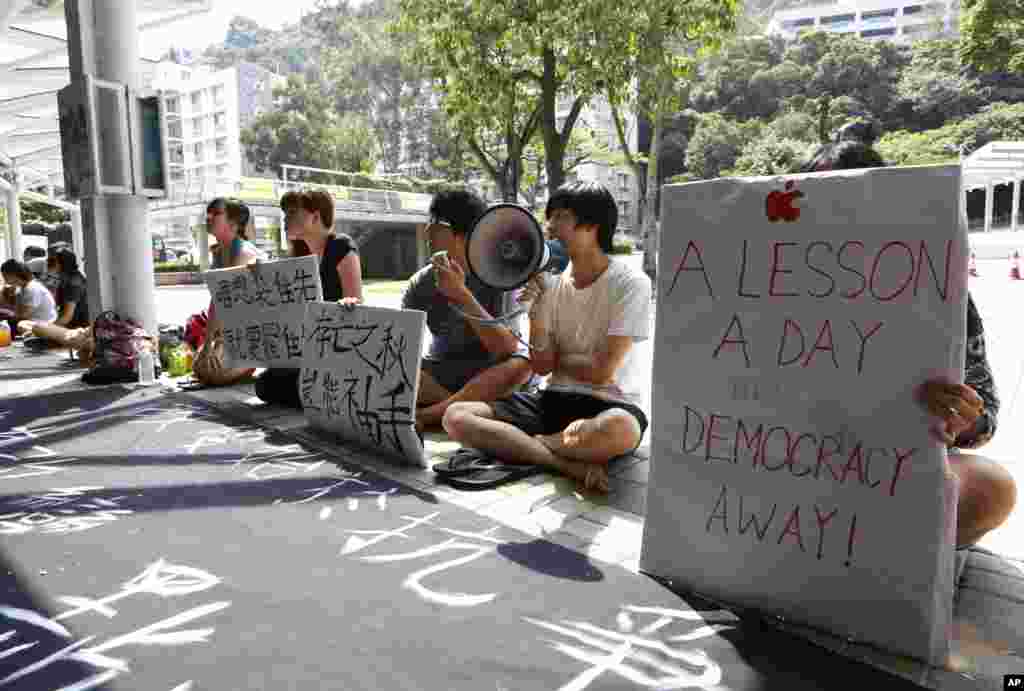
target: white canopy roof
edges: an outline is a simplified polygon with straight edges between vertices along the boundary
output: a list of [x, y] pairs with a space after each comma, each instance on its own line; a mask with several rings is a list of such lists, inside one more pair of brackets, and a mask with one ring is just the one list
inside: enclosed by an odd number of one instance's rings
[[[60, 0], [0, 0], [0, 171], [13, 168], [22, 174], [25, 185], [51, 184], [63, 188], [63, 178], [57, 110], [57, 92], [70, 82], [67, 47], [67, 30], [64, 13], [64, 3]], [[143, 41], [145, 31], [210, 9], [213, 0], [124, 0], [136, 2], [140, 32]], [[154, 61], [142, 59], [139, 70], [150, 73]], [[136, 35], [124, 40], [140, 40]]]
[[1024, 179], [1024, 142], [1007, 142], [990, 142], [963, 159], [963, 186], [964, 190], [983, 189], [990, 184], [997, 185]]

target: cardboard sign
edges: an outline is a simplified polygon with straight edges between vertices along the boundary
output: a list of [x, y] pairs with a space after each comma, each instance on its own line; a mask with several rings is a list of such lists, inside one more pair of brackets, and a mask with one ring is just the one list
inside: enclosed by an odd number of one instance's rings
[[664, 188], [653, 389], [652, 465], [641, 568], [723, 601], [757, 609], [934, 663], [947, 654], [952, 592], [955, 486], [945, 478], [945, 449], [929, 429], [936, 423], [916, 400], [917, 387], [933, 376], [962, 381], [964, 366], [967, 242], [959, 211], [960, 171], [955, 165], [849, 171], [782, 178], [723, 179]]
[[420, 359], [426, 314], [421, 311], [360, 306], [352, 310], [337, 304], [314, 303], [307, 306], [306, 329], [299, 386], [304, 413], [313, 426], [420, 466], [426, 466], [422, 442], [414, 429]]
[[214, 302], [217, 316], [224, 324], [224, 354], [226, 367], [300, 367], [304, 337], [305, 307], [307, 303], [323, 300], [317, 259], [313, 255], [261, 263], [256, 272], [244, 267], [207, 271], [204, 276]]

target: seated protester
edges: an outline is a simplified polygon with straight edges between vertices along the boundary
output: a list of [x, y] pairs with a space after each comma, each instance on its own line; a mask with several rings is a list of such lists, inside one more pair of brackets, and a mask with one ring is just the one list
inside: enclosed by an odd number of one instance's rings
[[[57, 292], [62, 278], [57, 260], [57, 254], [62, 251], [72, 249], [67, 243], [59, 242], [49, 247], [44, 270], [40, 278], [41, 282], [48, 288], [57, 300]], [[77, 273], [82, 273], [80, 266]]]
[[89, 314], [85, 276], [80, 272], [77, 257], [71, 249], [57, 249], [54, 264], [55, 272], [59, 279], [56, 292], [56, 302], [58, 309], [58, 317], [54, 324], [68, 328], [77, 328], [87, 326], [89, 322]]
[[468, 402], [451, 405], [442, 422], [449, 436], [493, 459], [511, 464], [529, 464], [529, 471], [510, 471], [490, 484], [476, 483], [473, 476], [494, 477], [493, 469], [474, 470], [464, 475], [451, 461], [446, 468], [434, 467], [439, 472], [453, 472], [449, 480], [454, 486], [483, 488], [549, 466], [581, 481], [584, 489], [608, 492], [607, 463], [638, 448], [649, 422], [640, 406], [643, 400], [638, 369], [644, 366], [633, 343], [650, 337], [651, 281], [645, 274], [609, 255], [618, 219], [617, 204], [607, 189], [596, 183], [579, 182], [562, 185], [548, 200], [546, 214], [548, 230], [563, 243], [571, 260], [566, 271], [553, 278], [540, 276], [532, 279], [520, 300], [536, 299], [530, 311], [530, 334], [533, 367], [538, 375], [552, 375], [540, 392], [518, 393], [492, 403]]
[[[243, 266], [262, 258], [262, 253], [246, 237], [252, 215], [247, 205], [238, 200], [218, 198], [209, 203], [207, 209], [207, 232], [217, 240], [217, 250], [211, 254], [211, 270]], [[216, 316], [215, 304], [212, 299], [208, 310], [209, 320], [205, 339], [193, 360], [193, 374], [200, 383], [207, 386], [223, 386], [232, 385], [252, 376], [256, 370], [252, 368], [225, 368], [223, 351], [224, 343], [223, 325]]]
[[42, 248], [34, 246], [25, 247], [23, 254], [23, 259], [25, 263], [36, 278], [42, 281], [47, 271], [47, 251]]
[[11, 321], [12, 333], [18, 333], [18, 322], [25, 321], [31, 322], [52, 323], [57, 317], [56, 305], [53, 297], [41, 282], [36, 279], [26, 264], [14, 259], [9, 259], [0, 266], [0, 272], [6, 285], [15, 287], [17, 291], [13, 306], [14, 315]]
[[[71, 250], [59, 248], [51, 254], [49, 267], [52, 275], [57, 277], [56, 300], [58, 318], [48, 328], [76, 329], [89, 326], [88, 305], [85, 278], [78, 269], [77, 257]], [[57, 331], [48, 332], [60, 336], [54, 340], [44, 336], [48, 329], [37, 330], [38, 323], [23, 320], [19, 327], [26, 336], [30, 334], [35, 339], [26, 339], [26, 347], [45, 348], [52, 345], [67, 346], [67, 335]]]
[[[977, 454], [960, 454], [958, 449], [977, 449], [989, 441], [995, 433], [999, 402], [986, 353], [982, 320], [971, 296], [968, 292], [964, 384], [956, 384], [940, 379], [930, 380], [923, 385], [920, 394], [921, 403], [941, 420], [941, 428], [935, 432], [950, 450], [948, 470], [959, 480], [956, 547], [961, 548], [974, 544], [987, 533], [1003, 524], [1013, 509], [1016, 499], [1016, 485], [1010, 473], [996, 461]], [[835, 144], [822, 147], [800, 172], [814, 172], [885, 166], [885, 162], [878, 153], [862, 142], [842, 140]]]
[[[334, 234], [334, 200], [328, 193], [318, 190], [289, 192], [282, 197], [280, 205], [285, 214], [286, 234], [290, 244], [292, 257], [315, 255], [319, 262], [319, 271], [324, 301], [335, 301], [354, 309], [355, 305], [362, 303], [362, 279], [360, 258], [355, 243], [347, 234]], [[259, 375], [255, 384], [256, 395], [263, 401], [298, 409], [302, 407], [299, 391], [299, 368], [269, 368]]]
[[432, 257], [431, 263], [412, 276], [402, 298], [401, 308], [427, 312], [426, 323], [431, 335], [430, 349], [421, 362], [416, 419], [417, 431], [440, 424], [449, 406], [458, 401], [492, 401], [507, 395], [530, 381], [532, 374], [527, 348], [506, 325], [483, 325], [480, 320], [490, 320], [518, 309], [513, 291], [500, 291], [485, 285], [469, 272], [466, 254], [466, 237], [476, 220], [488, 207], [473, 191], [451, 190], [435, 193], [429, 208], [429, 221], [425, 230]]

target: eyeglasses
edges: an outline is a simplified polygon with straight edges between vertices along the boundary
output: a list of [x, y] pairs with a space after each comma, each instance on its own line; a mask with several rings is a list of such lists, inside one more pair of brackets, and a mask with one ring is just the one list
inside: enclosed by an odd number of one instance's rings
[[428, 220], [427, 227], [428, 229], [433, 226], [441, 226], [449, 229], [453, 228], [452, 224], [438, 217], [431, 216]]

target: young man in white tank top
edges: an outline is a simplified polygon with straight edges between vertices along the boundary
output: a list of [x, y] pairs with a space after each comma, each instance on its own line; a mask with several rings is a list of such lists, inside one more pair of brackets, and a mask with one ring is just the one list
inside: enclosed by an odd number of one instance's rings
[[567, 248], [571, 263], [565, 271], [553, 279], [534, 278], [522, 299], [536, 298], [530, 314], [531, 364], [538, 375], [552, 375], [543, 390], [535, 393], [517, 393], [493, 403], [455, 403], [448, 409], [442, 422], [450, 437], [499, 461], [549, 466], [582, 481], [587, 490], [608, 491], [607, 463], [612, 459], [635, 450], [649, 424], [643, 406], [641, 368], [635, 342], [650, 338], [651, 281], [645, 274], [609, 257], [618, 218], [617, 204], [606, 188], [595, 183], [566, 184], [553, 194], [546, 208], [548, 232]]

